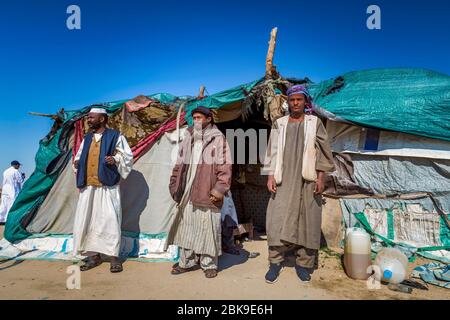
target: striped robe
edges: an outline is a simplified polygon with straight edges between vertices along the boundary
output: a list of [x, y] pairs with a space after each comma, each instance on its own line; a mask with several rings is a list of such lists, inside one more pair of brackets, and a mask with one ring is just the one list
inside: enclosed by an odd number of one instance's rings
[[202, 153], [202, 140], [197, 140], [194, 144], [193, 150], [190, 162], [189, 170], [187, 174], [187, 182], [184, 194], [180, 202], [176, 219], [173, 224], [171, 229], [170, 234], [174, 234], [173, 244], [185, 249], [193, 250], [197, 254], [208, 255], [214, 257], [221, 255], [221, 213], [219, 209], [194, 207], [189, 200], [193, 181], [195, 177], [198, 163]]

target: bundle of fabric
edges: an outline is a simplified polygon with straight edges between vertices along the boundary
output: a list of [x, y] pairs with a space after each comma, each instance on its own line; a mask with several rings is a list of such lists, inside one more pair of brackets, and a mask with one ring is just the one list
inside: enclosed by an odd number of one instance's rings
[[282, 110], [282, 104], [288, 99], [283, 94], [292, 84], [288, 81], [280, 77], [277, 79], [268, 79], [254, 86], [251, 91], [247, 93], [246, 97], [242, 103], [242, 117], [244, 121], [250, 117], [256, 112], [263, 112], [264, 118], [269, 121], [274, 121], [285, 114]]
[[450, 265], [444, 265], [446, 264], [432, 262], [421, 266], [416, 267], [412, 272], [412, 277], [421, 279], [425, 282], [434, 285], [445, 288], [450, 289]]
[[[153, 103], [136, 111], [131, 112], [125, 107], [118, 110], [112, 115], [110, 116], [109, 123], [109, 127], [120, 131], [126, 138], [131, 148], [140, 141], [153, 133], [164, 123], [173, 119], [176, 115], [176, 111], [173, 106]], [[86, 134], [88, 127], [85, 122], [84, 128]]]

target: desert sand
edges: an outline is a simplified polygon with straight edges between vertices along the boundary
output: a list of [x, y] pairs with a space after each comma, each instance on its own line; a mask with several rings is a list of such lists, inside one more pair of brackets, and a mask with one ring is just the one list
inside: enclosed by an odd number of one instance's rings
[[[268, 266], [266, 240], [244, 241], [240, 256], [222, 255], [219, 263], [220, 271], [218, 277], [211, 279], [205, 278], [201, 270], [175, 276], [170, 274], [171, 262], [145, 262], [128, 261], [124, 262], [124, 272], [117, 274], [110, 274], [108, 262], [94, 269], [81, 273], [81, 289], [67, 290], [66, 281], [69, 276], [66, 272], [71, 262], [29, 261], [0, 261], [0, 299], [31, 299], [35, 300], [74, 299], [100, 299], [104, 300], [121, 299], [157, 300], [162, 299], [212, 300], [225, 299], [302, 300], [325, 299], [450, 299], [450, 290], [432, 286], [427, 291], [415, 289], [411, 294], [395, 292], [382, 285], [379, 290], [367, 290], [366, 281], [348, 279], [342, 267], [338, 252], [324, 249], [320, 253], [318, 269], [313, 273], [311, 283], [303, 284], [297, 277], [293, 267], [294, 259], [290, 258], [286, 261], [286, 266], [275, 284], [265, 284], [264, 276]], [[410, 269], [428, 261], [419, 257], [415, 262], [410, 264]], [[248, 258], [249, 252], [260, 252], [257, 258]], [[3, 237], [3, 227], [0, 227], [0, 236]]]

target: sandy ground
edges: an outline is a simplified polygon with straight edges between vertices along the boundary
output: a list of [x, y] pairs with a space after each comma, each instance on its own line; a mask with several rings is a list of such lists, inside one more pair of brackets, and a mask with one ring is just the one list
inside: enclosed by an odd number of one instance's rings
[[[220, 273], [215, 279], [206, 279], [201, 270], [177, 276], [170, 275], [171, 263], [146, 263], [129, 261], [124, 264], [124, 272], [117, 274], [110, 274], [108, 262], [81, 275], [81, 290], [66, 290], [67, 275], [65, 270], [72, 263], [64, 262], [32, 261], [0, 261], [0, 299], [27, 299], [42, 300], [65, 299], [147, 299], [151, 300], [166, 299], [186, 299], [190, 300], [215, 299], [285, 299], [289, 300], [330, 299], [450, 299], [450, 290], [429, 286], [430, 291], [414, 290], [412, 294], [408, 294], [391, 291], [385, 286], [378, 290], [368, 290], [365, 281], [350, 280], [343, 271], [338, 254], [328, 250], [320, 252], [319, 269], [313, 274], [311, 283], [302, 284], [298, 279], [293, 268], [293, 258], [287, 261], [288, 267], [282, 272], [278, 281], [274, 284], [265, 284], [264, 277], [268, 265], [267, 260], [266, 240], [257, 240], [244, 243], [240, 256], [223, 255], [219, 261]], [[261, 252], [257, 258], [249, 259], [248, 252]], [[423, 259], [418, 259], [410, 268], [428, 261]], [[3, 236], [3, 227], [0, 227], [0, 236]]]

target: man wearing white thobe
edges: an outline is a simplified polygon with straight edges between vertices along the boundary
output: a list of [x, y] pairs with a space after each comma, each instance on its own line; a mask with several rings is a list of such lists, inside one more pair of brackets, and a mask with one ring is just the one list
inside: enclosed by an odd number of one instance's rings
[[87, 123], [91, 130], [84, 138], [74, 160], [74, 166], [77, 176], [77, 187], [81, 190], [76, 211], [73, 234], [74, 248], [74, 255], [81, 254], [89, 257], [84, 260], [85, 264], [80, 267], [81, 271], [86, 271], [99, 265], [103, 262], [100, 253], [109, 256], [111, 261], [111, 273], [120, 272], [124, 269], [119, 258], [120, 248], [122, 215], [119, 183], [121, 178], [125, 179], [132, 170], [133, 155], [125, 137], [115, 130], [106, 128], [108, 117], [105, 109], [97, 108], [91, 108], [87, 118]]
[[5, 170], [3, 174], [3, 179], [1, 199], [0, 208], [0, 223], [3, 224], [6, 222], [8, 214], [14, 202], [22, 188], [23, 182], [24, 180], [21, 173], [19, 171], [21, 164], [15, 160], [11, 162], [11, 167]]

